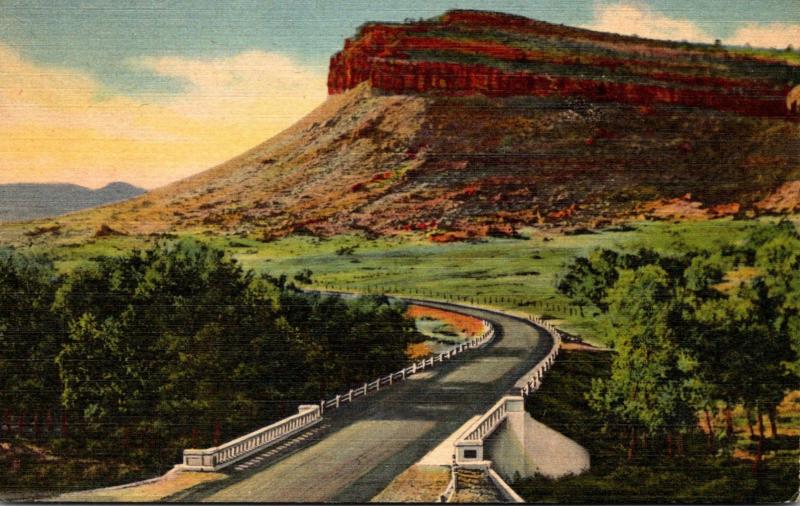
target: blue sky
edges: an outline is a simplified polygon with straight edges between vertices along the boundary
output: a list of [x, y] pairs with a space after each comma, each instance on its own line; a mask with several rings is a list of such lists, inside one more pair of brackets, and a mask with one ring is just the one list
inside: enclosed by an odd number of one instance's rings
[[[301, 63], [324, 72], [329, 56], [340, 48], [344, 38], [353, 34], [357, 26], [368, 20], [398, 21], [408, 17], [430, 17], [452, 8], [489, 9], [516, 13], [551, 22], [575, 25], [590, 25], [595, 15], [595, 9], [604, 3], [591, 0], [415, 0], [399, 2], [395, 0], [277, 0], [83, 1], [23, 0], [0, 2], [0, 40], [20, 51], [22, 55], [42, 63], [59, 64], [90, 72], [118, 91], [133, 92], [156, 89], [175, 90], [181, 83], [131, 69], [126, 63], [130, 58], [155, 55], [214, 56], [232, 55], [248, 49], [257, 49], [289, 55]], [[797, 0], [652, 0], [641, 4], [667, 16], [695, 22], [716, 38], [726, 39], [746, 23], [800, 22], [800, 6]]]
[[[0, 182], [66, 180], [96, 186], [119, 178], [152, 188], [219, 162], [283, 129], [323, 100], [328, 59], [364, 21], [430, 17], [452, 8], [487, 9], [515, 13], [547, 21], [658, 38], [711, 42], [716, 38], [734, 44], [750, 43], [755, 46], [800, 46], [800, 9], [796, 0], [407, 0], [402, 2], [385, 0], [180, 0], [164, 1], [142, 0], [0, 0], [0, 108], [14, 113], [0, 118]], [[215, 129], [205, 128], [213, 120]]]

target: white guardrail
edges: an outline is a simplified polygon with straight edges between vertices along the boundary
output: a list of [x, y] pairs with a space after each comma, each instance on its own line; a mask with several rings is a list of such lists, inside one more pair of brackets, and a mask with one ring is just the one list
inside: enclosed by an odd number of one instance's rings
[[525, 384], [520, 389], [520, 395], [527, 396], [539, 389], [544, 375], [552, 366], [559, 352], [562, 340], [560, 332], [552, 325], [544, 321], [537, 317], [530, 317], [529, 320], [533, 322], [538, 326], [546, 330], [553, 340], [553, 346], [546, 356], [530, 371], [524, 377]]
[[480, 335], [466, 342], [461, 343], [433, 356], [421, 360], [399, 371], [377, 379], [369, 383], [365, 383], [360, 387], [350, 390], [344, 394], [340, 394], [329, 400], [320, 402], [319, 406], [323, 413], [327, 409], [340, 407], [342, 404], [350, 402], [357, 397], [364, 396], [371, 391], [378, 391], [382, 386], [386, 386], [405, 379], [426, 369], [432, 367], [437, 363], [441, 364], [468, 350], [483, 347], [493, 339], [495, 334], [494, 328], [489, 322], [482, 320], [485, 329]]
[[204, 449], [187, 449], [183, 451], [183, 462], [181, 468], [188, 471], [217, 471], [296, 434], [322, 421], [321, 411], [318, 405], [300, 405], [298, 414], [289, 417], [228, 442], [220, 446]]
[[183, 463], [179, 465], [181, 469], [195, 471], [217, 471], [309, 428], [322, 420], [322, 415], [327, 409], [338, 408], [372, 391], [376, 392], [399, 381], [403, 381], [409, 377], [435, 365], [443, 363], [468, 350], [483, 347], [495, 337], [495, 330], [488, 321], [482, 320], [484, 328], [480, 335], [466, 342], [461, 343], [433, 356], [420, 360], [401, 370], [367, 383], [344, 394], [339, 394], [328, 400], [321, 400], [318, 405], [300, 405], [298, 414], [289, 417], [228, 442], [220, 446], [203, 449], [187, 449], [183, 451]]
[[529, 317], [529, 320], [547, 331], [552, 338], [553, 344], [549, 352], [532, 370], [527, 373], [514, 386], [519, 389], [519, 395], [507, 395], [502, 398], [483, 415], [466, 429], [455, 442], [457, 464], [484, 461], [483, 446], [485, 439], [495, 431], [507, 417], [509, 412], [524, 410], [524, 397], [530, 395], [540, 387], [545, 373], [553, 364], [559, 352], [561, 337], [558, 331], [554, 326], [535, 317]]

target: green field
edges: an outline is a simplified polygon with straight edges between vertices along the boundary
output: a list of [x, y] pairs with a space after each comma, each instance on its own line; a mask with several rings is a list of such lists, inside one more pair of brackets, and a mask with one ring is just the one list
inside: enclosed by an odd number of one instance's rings
[[[436, 244], [421, 236], [411, 236], [371, 239], [356, 235], [345, 235], [328, 238], [293, 236], [267, 243], [233, 236], [194, 235], [199, 239], [226, 250], [246, 267], [275, 276], [286, 275], [289, 279], [306, 268], [314, 272], [311, 287], [377, 293], [389, 293], [440, 299], [460, 300], [542, 315], [556, 320], [563, 329], [595, 343], [602, 317], [592, 308], [585, 308], [583, 314], [555, 289], [555, 277], [566, 261], [599, 247], [614, 248], [646, 247], [667, 252], [679, 252], [691, 248], [711, 248], [742, 237], [761, 220], [736, 220], [728, 219], [687, 222], [646, 221], [636, 222], [626, 227], [569, 235], [561, 235], [533, 229], [523, 230], [520, 239], [488, 238], [479, 241]], [[142, 248], [158, 239], [119, 236], [93, 239], [83, 243], [30, 246], [34, 250], [53, 255], [60, 269], [68, 271], [99, 256], [120, 254], [133, 248]]]

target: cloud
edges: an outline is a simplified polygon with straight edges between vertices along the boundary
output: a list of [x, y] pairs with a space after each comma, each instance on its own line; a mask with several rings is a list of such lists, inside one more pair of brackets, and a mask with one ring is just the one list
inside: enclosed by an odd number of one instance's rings
[[[200, 60], [176, 57], [142, 58], [131, 62], [133, 66], [147, 69], [159, 75], [181, 79], [187, 83], [187, 92], [167, 105], [177, 113], [201, 119], [213, 118], [217, 120], [233, 119], [237, 123], [242, 115], [248, 111], [263, 112], [274, 118], [288, 117], [295, 118], [298, 106], [303, 106], [311, 98], [317, 101], [324, 96], [324, 86], [325, 76], [316, 75], [294, 63], [291, 59], [283, 55], [258, 51], [249, 51], [229, 58]], [[205, 107], [197, 107], [198, 100], [205, 102]]]
[[684, 40], [696, 42], [713, 42], [714, 37], [704, 30], [693, 21], [686, 19], [673, 18], [654, 10], [642, 3], [630, 1], [621, 1], [611, 3], [599, 2], [595, 4], [595, 20], [584, 28], [627, 35], [636, 35], [647, 38], [673, 40], [680, 41]]
[[725, 44], [736, 45], [743, 45], [750, 44], [751, 46], [769, 48], [777, 48], [781, 49], [785, 48], [790, 44], [796, 47], [800, 46], [800, 24], [773, 23], [767, 24], [762, 24], [750, 23], [736, 30], [733, 36], [723, 41]]
[[325, 99], [325, 76], [306, 69], [285, 56], [252, 50], [225, 58], [196, 59], [173, 57], [142, 58], [128, 63], [142, 71], [179, 79], [184, 83], [183, 92], [171, 95], [124, 96], [112, 94], [92, 76], [69, 69], [36, 64], [26, 60], [12, 48], [0, 46], [0, 183], [19, 181], [68, 181], [95, 187], [118, 179], [148, 187], [155, 187], [202, 170], [234, 156], [286, 128]]

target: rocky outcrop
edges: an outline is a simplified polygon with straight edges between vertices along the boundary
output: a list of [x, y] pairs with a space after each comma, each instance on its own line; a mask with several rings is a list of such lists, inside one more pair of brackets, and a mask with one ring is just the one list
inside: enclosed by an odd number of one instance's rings
[[[599, 94], [593, 79], [499, 67], [487, 63], [425, 60], [410, 51], [407, 57], [369, 57], [359, 37], [340, 58], [341, 72], [332, 74], [332, 84], [342, 90], [361, 81], [357, 88], [332, 96], [316, 110], [282, 134], [217, 167], [132, 200], [19, 227], [0, 227], [0, 241], [22, 244], [91, 238], [105, 222], [111, 230], [133, 235], [168, 234], [184, 230], [216, 232], [268, 240], [294, 233], [327, 236], [356, 233], [370, 237], [412, 234], [438, 242], [474, 240], [487, 236], [511, 237], [529, 226], [580, 233], [640, 217], [665, 219], [735, 215], [739, 217], [797, 209], [797, 186], [789, 186], [765, 201], [781, 184], [798, 180], [800, 122], [724, 113], [705, 108], [632, 105], [608, 101], [466, 97], [450, 95], [482, 93], [503, 96], [511, 92]], [[670, 89], [628, 87], [630, 80], [608, 79], [604, 97], [624, 95], [627, 100], [676, 100], [682, 97]], [[392, 39], [384, 33], [368, 51], [386, 52]], [[369, 86], [368, 80], [404, 94], [383, 93]], [[704, 77], [733, 80], [742, 78], [731, 73]], [[654, 58], [653, 48], [647, 47], [641, 59]], [[685, 62], [676, 57], [671, 72]], [[658, 51], [676, 50], [659, 46]]]
[[[466, 11], [455, 11], [442, 16], [440, 20], [400, 25], [373, 24], [363, 27], [356, 38], [346, 40], [345, 49], [332, 57], [328, 82], [329, 94], [338, 94], [367, 82], [374, 88], [397, 94], [485, 95], [495, 97], [524, 96], [582, 97], [592, 101], [625, 103], [639, 105], [666, 104], [715, 109], [753, 116], [786, 117], [798, 114], [786, 106], [791, 88], [784, 77], [800, 72], [778, 62], [748, 59], [718, 51], [681, 50], [655, 43], [642, 49], [639, 40], [564, 27], [549, 29], [552, 25], [514, 16]], [[498, 30], [497, 39], [510, 38], [513, 42], [504, 43], [487, 39], [486, 31], [491, 28]], [[565, 50], [591, 43], [602, 44], [599, 48], [580, 52]], [[539, 49], [523, 48], [527, 36]]]

